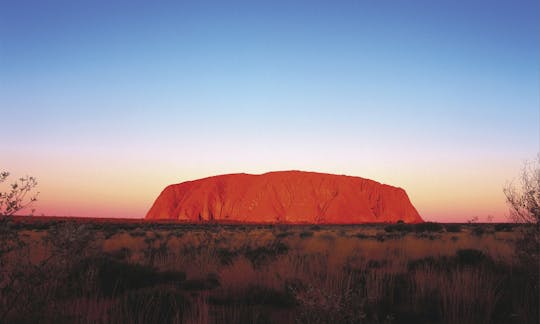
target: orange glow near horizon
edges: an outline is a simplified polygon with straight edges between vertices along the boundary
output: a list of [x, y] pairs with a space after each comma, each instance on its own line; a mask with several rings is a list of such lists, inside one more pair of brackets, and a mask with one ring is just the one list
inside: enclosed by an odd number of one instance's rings
[[323, 170], [318, 170], [309, 163], [300, 163], [304, 168], [294, 167], [293, 162], [286, 164], [269, 161], [258, 168], [250, 168], [247, 162], [237, 168], [224, 163], [219, 167], [203, 163], [197, 166], [193, 163], [183, 168], [173, 162], [139, 161], [124, 166], [120, 163], [113, 164], [108, 158], [92, 161], [64, 160], [60, 158], [33, 169], [28, 162], [32, 159], [21, 159], [20, 163], [9, 168], [14, 176], [29, 174], [38, 177], [40, 196], [35, 205], [36, 215], [59, 216], [138, 218], [143, 218], [161, 191], [167, 185], [220, 174], [244, 172], [258, 174], [270, 171], [294, 169], [357, 176], [404, 188], [407, 192], [412, 203], [426, 221], [449, 222], [465, 222], [477, 216], [479, 221], [493, 220], [499, 222], [507, 221], [507, 209], [502, 191], [503, 185], [519, 171], [519, 163], [508, 164], [506, 168], [494, 168], [479, 161], [471, 161], [469, 165], [452, 170], [449, 165], [436, 165], [430, 168], [426, 165], [409, 163], [391, 164], [373, 163], [376, 167], [363, 163], [358, 163], [353, 166], [339, 165], [330, 166]]

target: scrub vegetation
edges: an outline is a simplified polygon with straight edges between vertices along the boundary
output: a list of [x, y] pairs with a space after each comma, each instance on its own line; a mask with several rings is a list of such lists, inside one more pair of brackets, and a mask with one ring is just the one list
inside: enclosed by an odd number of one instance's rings
[[7, 323], [335, 323], [537, 323], [539, 298], [536, 265], [525, 262], [516, 249], [529, 224], [404, 224], [337, 226], [236, 225], [123, 222], [92, 220], [65, 220], [35, 217], [5, 217], [0, 220], [3, 232], [16, 233], [2, 240], [12, 248], [1, 252], [0, 303], [0, 322]]

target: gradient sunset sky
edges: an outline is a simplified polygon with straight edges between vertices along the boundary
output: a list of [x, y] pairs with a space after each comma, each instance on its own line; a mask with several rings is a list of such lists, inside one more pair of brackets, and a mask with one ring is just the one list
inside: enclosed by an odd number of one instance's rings
[[275, 1], [22, 1], [0, 1], [0, 135], [2, 140], [0, 168], [18, 176], [28, 174], [38, 177], [40, 196], [36, 206], [38, 215], [117, 217], [143, 217], [165, 185], [225, 173], [257, 173], [291, 169], [355, 175], [404, 188], [424, 219], [436, 221], [466, 221], [476, 216], [483, 222], [490, 216], [505, 221], [507, 212], [502, 187], [519, 174], [523, 160], [535, 158], [540, 146], [540, 1], [509, 1]]

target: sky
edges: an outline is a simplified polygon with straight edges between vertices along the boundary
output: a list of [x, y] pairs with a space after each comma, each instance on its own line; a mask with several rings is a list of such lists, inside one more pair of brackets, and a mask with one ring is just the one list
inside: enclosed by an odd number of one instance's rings
[[38, 215], [142, 218], [165, 185], [224, 173], [260, 173], [279, 170], [302, 170], [358, 176], [404, 188], [425, 221], [464, 222], [471, 219], [505, 221], [508, 213], [502, 189], [518, 175], [524, 160], [535, 158], [540, 146], [540, 1], [466, 1], [276, 1], [12, 1], [0, 0], [0, 170], [9, 170], [14, 177], [32, 175], [38, 178], [40, 195], [35, 207]]

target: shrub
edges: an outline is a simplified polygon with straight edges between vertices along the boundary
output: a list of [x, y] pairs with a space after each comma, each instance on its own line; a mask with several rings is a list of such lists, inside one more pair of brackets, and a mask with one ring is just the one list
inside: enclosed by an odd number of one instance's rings
[[387, 225], [389, 226], [385, 226], [384, 229], [387, 232], [394, 232], [396, 229], [395, 225]]
[[84, 276], [95, 271], [95, 278], [98, 289], [104, 296], [112, 296], [126, 291], [143, 288], [157, 284], [171, 282], [181, 282], [185, 280], [185, 273], [181, 272], [159, 272], [155, 269], [151, 267], [117, 260], [105, 257], [91, 258], [85, 260], [75, 268], [73, 270], [69, 277], [68, 286], [72, 288], [71, 294], [76, 294], [87, 279]]
[[122, 247], [121, 249], [113, 251], [109, 253], [105, 253], [105, 255], [113, 259], [123, 260], [130, 259], [128, 258], [132, 255], [132, 251], [130, 249], [126, 247]]
[[439, 232], [443, 230], [443, 226], [441, 224], [433, 222], [427, 222], [423, 223], [419, 223], [414, 226], [416, 232]]
[[385, 226], [384, 230], [387, 232], [409, 232], [412, 230], [412, 226], [403, 222], [401, 223], [393, 224]]
[[480, 225], [478, 225], [474, 227], [473, 226], [472, 233], [473, 234], [477, 236], [481, 236], [485, 233], [485, 229]]
[[244, 256], [251, 262], [254, 267], [259, 267], [263, 264], [270, 260], [274, 259], [279, 255], [286, 254], [289, 250], [289, 246], [281, 241], [277, 241], [272, 243], [267, 246], [262, 246], [255, 248], [247, 248], [244, 253]]
[[288, 236], [294, 235], [294, 232], [290, 231], [283, 231], [285, 232], [278, 233], [276, 234], [276, 238], [284, 238]]
[[[430, 256], [429, 257], [425, 257], [420, 259], [410, 260], [408, 261], [407, 266], [408, 270], [411, 271], [419, 269], [423, 267], [430, 267], [439, 268], [440, 264], [443, 259], [443, 257], [436, 259], [434, 257]], [[446, 261], [446, 258], [444, 258], [444, 261]]]
[[360, 239], [365, 239], [369, 238], [369, 236], [365, 234], [362, 233], [358, 233], [354, 235], [356, 237]]
[[510, 232], [514, 229], [513, 228], [512, 224], [506, 223], [497, 223], [499, 224], [495, 224], [494, 229], [497, 232]]
[[146, 230], [143, 229], [139, 227], [137, 227], [137, 228], [129, 232], [130, 236], [135, 237], [142, 237], [146, 236]]
[[296, 305], [296, 301], [295, 297], [290, 290], [281, 290], [273, 289], [268, 287], [256, 285], [253, 285], [248, 287], [244, 297], [247, 304], [251, 304], [272, 306], [276, 307], [285, 308], [292, 307]]
[[367, 266], [367, 268], [375, 269], [379, 269], [388, 264], [388, 261], [386, 260], [369, 260], [366, 266]]
[[218, 274], [213, 273], [209, 273], [205, 278], [201, 278], [189, 279], [182, 283], [181, 287], [186, 290], [192, 291], [203, 290], [209, 290], [214, 289], [220, 286], [220, 279]]
[[235, 251], [231, 251], [225, 248], [218, 248], [216, 252], [222, 265], [230, 265], [232, 264], [234, 259], [238, 254], [239, 253]]
[[458, 224], [448, 224], [446, 225], [445, 226], [446, 232], [453, 233], [461, 232], [461, 226]]
[[304, 231], [299, 234], [300, 239], [301, 238], [304, 238], [311, 237], [315, 234], [311, 231]]
[[431, 256], [409, 261], [407, 265], [409, 271], [415, 270], [426, 267], [446, 272], [459, 266], [475, 266], [484, 263], [492, 263], [490, 257], [480, 250], [472, 249], [459, 249], [453, 257], [443, 256], [435, 258]]
[[456, 252], [456, 260], [458, 264], [465, 265], [475, 265], [480, 263], [488, 259], [488, 257], [482, 251], [474, 249], [461, 249]]
[[320, 235], [320, 238], [324, 240], [331, 241], [335, 240], [335, 236], [330, 233], [327, 233]]
[[214, 295], [209, 297], [209, 303], [216, 305], [230, 305], [269, 306], [279, 308], [288, 308], [296, 306], [296, 299], [291, 289], [285, 287], [281, 290], [259, 285], [250, 285], [244, 290], [242, 290], [233, 294], [229, 292], [221, 295]]

